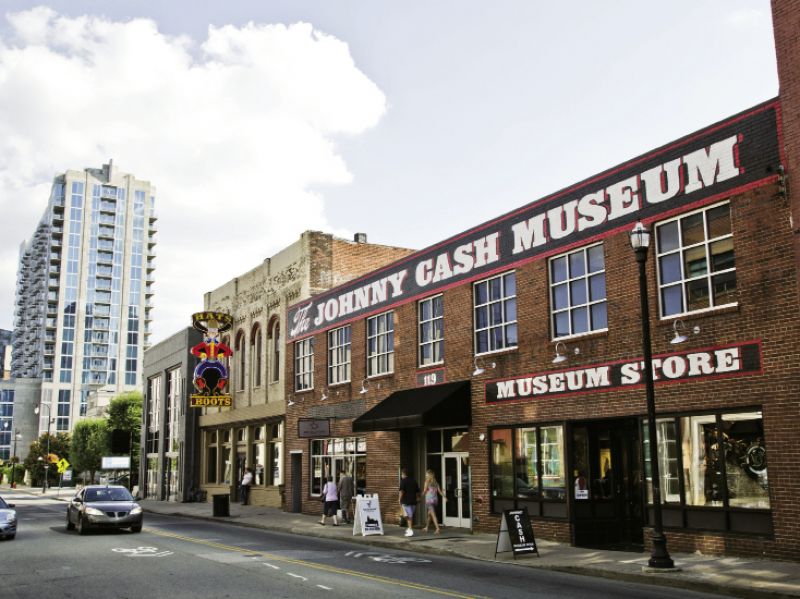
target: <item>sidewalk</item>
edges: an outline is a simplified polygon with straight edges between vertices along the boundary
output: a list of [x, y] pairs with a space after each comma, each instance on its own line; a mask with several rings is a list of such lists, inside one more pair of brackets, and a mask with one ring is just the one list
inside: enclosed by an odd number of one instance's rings
[[[403, 537], [404, 530], [396, 524], [384, 523], [384, 536], [353, 535], [352, 526], [320, 526], [318, 516], [288, 513], [272, 508], [257, 506], [244, 506], [231, 502], [229, 517], [213, 517], [211, 503], [179, 503], [142, 500], [141, 504], [145, 511], [158, 514], [179, 516], [308, 536], [345, 540], [387, 550], [404, 550], [434, 554], [459, 556], [471, 559], [512, 563], [521, 567], [529, 567], [623, 580], [631, 582], [660, 585], [748, 598], [800, 597], [800, 564], [753, 558], [719, 557], [696, 554], [671, 553], [678, 570], [670, 573], [646, 571], [648, 554], [639, 553], [583, 549], [544, 540], [537, 540], [540, 557], [528, 556], [515, 560], [510, 552], [495, 556], [496, 534], [477, 533], [443, 528], [439, 536], [416, 529], [414, 537]], [[13, 496], [42, 496], [41, 490], [22, 487], [12, 491], [5, 484], [0, 486], [0, 495], [13, 501]], [[70, 489], [62, 489], [59, 499], [67, 500], [74, 492]], [[50, 489], [45, 496], [56, 498], [57, 489]]]

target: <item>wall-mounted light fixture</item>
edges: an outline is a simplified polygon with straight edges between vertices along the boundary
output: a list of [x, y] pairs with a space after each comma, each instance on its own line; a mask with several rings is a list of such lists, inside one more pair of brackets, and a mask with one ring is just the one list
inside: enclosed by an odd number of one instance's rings
[[363, 395], [366, 394], [371, 386], [371, 382], [366, 379], [362, 379], [362, 385], [359, 394]]
[[326, 392], [326, 389], [324, 389], [323, 388], [322, 393], [320, 400], [323, 401], [327, 400], [328, 398], [328, 396]]
[[292, 406], [294, 406], [296, 402], [295, 402], [290, 398], [288, 402], [287, 403], [287, 407]]
[[[471, 376], [480, 376], [486, 372], [486, 366], [483, 361], [476, 357], [475, 356], [474, 363], [474, 370]], [[496, 366], [496, 362], [491, 362], [488, 367], [494, 369]]]
[[[684, 322], [678, 319], [673, 322], [673, 326], [674, 336], [669, 343], [674, 344], [679, 344], [684, 342], [688, 340], [688, 336], [684, 333], [688, 330]], [[692, 333], [696, 335], [700, 333], [700, 326], [696, 325], [692, 329]]]
[[[556, 349], [555, 347], [556, 354], [552, 362], [552, 363], [556, 364], [561, 363], [567, 360], [567, 348], [564, 342], [560, 341], [556, 343]], [[576, 347], [573, 350], [574, 355], [580, 355], [580, 348]]]

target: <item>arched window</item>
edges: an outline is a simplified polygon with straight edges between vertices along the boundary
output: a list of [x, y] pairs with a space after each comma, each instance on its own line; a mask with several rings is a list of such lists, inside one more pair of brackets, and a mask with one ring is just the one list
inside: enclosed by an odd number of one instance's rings
[[235, 374], [237, 385], [237, 390], [242, 392], [245, 388], [245, 376], [246, 354], [245, 336], [244, 331], [240, 330], [237, 334], [236, 339], [235, 353], [238, 354], [237, 367], [237, 371]]
[[262, 383], [262, 358], [263, 352], [262, 333], [259, 324], [255, 323], [251, 332], [251, 363], [253, 382], [253, 387], [260, 387]]
[[[228, 376], [230, 377], [230, 356], [225, 356], [222, 361], [225, 367], [228, 372]], [[221, 343], [225, 345], [226, 347], [231, 348], [230, 337], [226, 336], [222, 338]]]
[[280, 336], [280, 323], [278, 317], [274, 317], [270, 322], [269, 335], [271, 341], [270, 345], [271, 353], [271, 363], [270, 367], [271, 375], [270, 382], [276, 382], [280, 380], [281, 341]]

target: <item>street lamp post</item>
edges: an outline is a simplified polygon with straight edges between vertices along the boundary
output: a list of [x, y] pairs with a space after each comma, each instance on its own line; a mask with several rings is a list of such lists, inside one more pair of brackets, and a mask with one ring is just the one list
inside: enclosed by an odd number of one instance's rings
[[641, 310], [641, 320], [644, 366], [643, 373], [645, 382], [648, 424], [649, 450], [651, 469], [653, 504], [653, 528], [651, 557], [648, 562], [650, 567], [663, 569], [674, 568], [674, 563], [667, 550], [666, 538], [663, 532], [661, 503], [660, 480], [658, 461], [656, 418], [650, 326], [650, 321], [646, 267], [651, 233], [639, 221], [629, 235], [639, 269], [639, 279]]
[[11, 474], [11, 479], [10, 484], [12, 489], [16, 488], [15, 481], [15, 475], [17, 459], [16, 450], [17, 452], [17, 441], [22, 437], [18, 429], [14, 429], [14, 441], [11, 461], [12, 465]]
[[41, 406], [42, 408], [46, 406], [48, 410], [47, 419], [47, 432], [46, 436], [47, 448], [46, 454], [43, 460], [44, 464], [45, 473], [42, 491], [43, 495], [45, 493], [48, 485], [48, 478], [50, 462], [49, 463], [50, 447], [50, 426], [52, 421], [51, 418], [51, 405], [48, 401], [44, 403], [40, 402], [40, 406], [35, 407], [34, 413], [38, 414]]

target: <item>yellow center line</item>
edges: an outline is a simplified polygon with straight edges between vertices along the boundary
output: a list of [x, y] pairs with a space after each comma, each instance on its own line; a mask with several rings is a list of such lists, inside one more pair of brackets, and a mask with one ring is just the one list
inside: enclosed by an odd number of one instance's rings
[[251, 555], [257, 555], [264, 559], [302, 566], [326, 572], [361, 578], [377, 582], [428, 592], [434, 594], [465, 599], [480, 598], [476, 595], [466, 595], [447, 590], [381, 576], [369, 574], [343, 568], [280, 556], [264, 552], [215, 542], [147, 528], [145, 531], [158, 536], [167, 537], [224, 550]]

